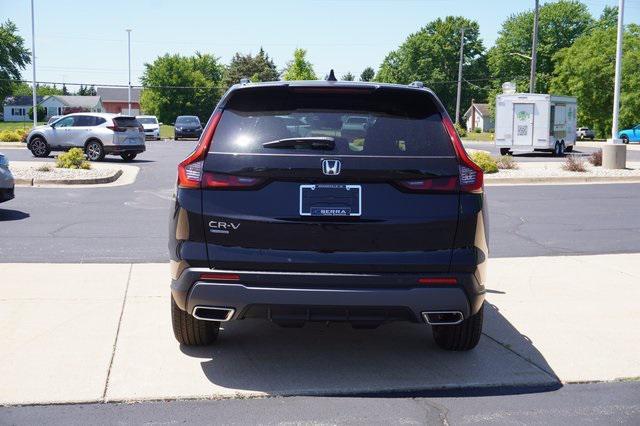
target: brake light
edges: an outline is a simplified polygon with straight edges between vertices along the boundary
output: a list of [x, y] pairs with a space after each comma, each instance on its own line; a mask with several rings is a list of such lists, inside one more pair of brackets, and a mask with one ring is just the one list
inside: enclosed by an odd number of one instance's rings
[[249, 188], [257, 186], [263, 183], [264, 179], [260, 178], [237, 176], [204, 172], [202, 180], [202, 188], [213, 188], [222, 189], [226, 188], [230, 189], [245, 188]]
[[437, 192], [456, 191], [458, 188], [458, 178], [454, 177], [439, 177], [435, 178], [402, 181], [398, 181], [397, 184], [403, 188], [411, 191], [422, 192]]
[[453, 285], [457, 284], [457, 278], [453, 277], [423, 277], [418, 279], [418, 283], [428, 285]]
[[109, 129], [115, 132], [125, 132], [126, 130], [126, 128], [125, 127], [121, 127], [117, 126], [114, 122], [114, 124], [110, 126], [105, 126]]
[[203, 175], [203, 166], [206, 155], [209, 150], [217, 124], [219, 123], [221, 116], [221, 112], [216, 112], [212, 117], [201, 137], [196, 149], [184, 160], [178, 166], [178, 186], [182, 188], [200, 188]]
[[483, 171], [478, 165], [469, 158], [450, 118], [446, 114], [443, 118], [443, 123], [450, 137], [459, 162], [459, 180], [461, 191], [476, 193], [483, 193]]

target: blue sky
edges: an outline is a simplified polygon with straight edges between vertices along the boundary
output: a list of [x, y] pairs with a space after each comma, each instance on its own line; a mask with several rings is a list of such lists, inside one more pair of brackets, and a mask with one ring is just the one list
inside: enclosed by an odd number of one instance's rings
[[[111, 0], [107, 2], [75, 0], [35, 0], [36, 14], [37, 80], [111, 84], [127, 84], [127, 53], [126, 28], [132, 28], [132, 82], [137, 85], [145, 63], [164, 53], [191, 54], [196, 51], [215, 54], [226, 64], [236, 51], [255, 53], [262, 45], [280, 68], [284, 67], [296, 47], [305, 47], [318, 75], [324, 75], [333, 67], [339, 76], [349, 71], [357, 75], [368, 65], [377, 68], [387, 53], [402, 43], [407, 36], [435, 18], [450, 15], [461, 15], [478, 21], [485, 46], [492, 46], [502, 22], [510, 15], [533, 7], [534, 0], [325, 0], [217, 1]], [[31, 43], [30, 0], [0, 0], [0, 19], [13, 19], [30, 48]], [[625, 23], [640, 23], [640, 0], [627, 0]], [[617, 5], [617, 0], [584, 0], [593, 15], [598, 16], [606, 5]], [[23, 74], [23, 78], [31, 78], [30, 66]]]

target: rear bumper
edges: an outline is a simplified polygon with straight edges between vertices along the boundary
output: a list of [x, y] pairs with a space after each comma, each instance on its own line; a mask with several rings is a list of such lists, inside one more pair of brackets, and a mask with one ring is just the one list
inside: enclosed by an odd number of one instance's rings
[[143, 153], [146, 149], [145, 145], [105, 145], [104, 148], [106, 154], [110, 154], [114, 155], [133, 152], [134, 153]]
[[202, 135], [202, 130], [199, 131], [174, 131], [175, 137], [198, 138]]
[[417, 279], [424, 275], [410, 274], [341, 274], [229, 271], [214, 271], [237, 274], [241, 279], [233, 282], [200, 280], [200, 273], [212, 273], [210, 268], [188, 268], [171, 284], [172, 294], [178, 306], [192, 315], [195, 307], [213, 307], [234, 309], [228, 320], [237, 320], [252, 317], [265, 317], [271, 319], [275, 312], [282, 314], [288, 319], [295, 318], [301, 321], [355, 320], [364, 310], [368, 316], [422, 322], [422, 311], [459, 311], [466, 318], [477, 312], [484, 299], [484, 287], [473, 274], [446, 274], [447, 277], [455, 276], [458, 280], [458, 285], [429, 286], [417, 284]]

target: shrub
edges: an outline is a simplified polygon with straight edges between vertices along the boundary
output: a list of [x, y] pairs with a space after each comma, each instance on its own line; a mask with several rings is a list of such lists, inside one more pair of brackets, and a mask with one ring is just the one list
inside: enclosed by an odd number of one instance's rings
[[586, 172], [585, 163], [583, 159], [575, 155], [571, 155], [566, 157], [565, 161], [562, 166], [563, 169], [567, 171], [580, 172]]
[[44, 164], [36, 168], [36, 171], [43, 172], [50, 172], [52, 169], [50, 165], [48, 164]]
[[11, 129], [7, 129], [9, 130], [0, 131], [0, 141], [3, 142], [13, 142], [20, 141], [22, 135], [17, 132], [17, 131]]
[[488, 153], [484, 151], [474, 151], [470, 153], [470, 158], [486, 173], [494, 173], [498, 171], [498, 167], [495, 159]]
[[477, 126], [474, 130], [475, 133], [482, 133], [482, 129], [478, 127]]
[[460, 137], [465, 137], [467, 136], [467, 132], [466, 131], [462, 126], [458, 124], [454, 124], [454, 126], [457, 132]]
[[589, 162], [594, 166], [602, 166], [602, 151], [603, 150], [599, 149], [598, 150], [592, 153], [589, 158]]
[[497, 165], [498, 169], [517, 169], [519, 168], [518, 164], [512, 156], [508, 155], [503, 155], [498, 157], [497, 161]]
[[86, 161], [84, 153], [82, 149], [78, 148], [72, 148], [67, 152], [59, 155], [56, 160], [56, 167], [60, 168], [75, 169], [90, 169], [90, 163]]

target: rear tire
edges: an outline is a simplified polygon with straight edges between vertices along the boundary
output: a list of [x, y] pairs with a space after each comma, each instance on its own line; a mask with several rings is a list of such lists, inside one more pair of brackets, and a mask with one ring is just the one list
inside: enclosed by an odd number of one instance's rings
[[138, 153], [126, 152], [120, 155], [122, 159], [126, 162], [129, 162], [135, 159]]
[[510, 153], [510, 149], [508, 148], [500, 148], [500, 155], [509, 155]]
[[96, 140], [92, 140], [86, 143], [85, 150], [85, 154], [88, 160], [93, 161], [102, 161], [105, 156], [105, 151], [102, 143]]
[[51, 150], [46, 141], [41, 137], [37, 136], [32, 139], [29, 145], [29, 148], [33, 156], [39, 158], [45, 158], [49, 156], [51, 152]]
[[627, 144], [629, 143], [629, 139], [627, 135], [622, 135], [621, 139], [622, 139], [623, 144]]
[[448, 325], [432, 326], [433, 337], [437, 345], [443, 349], [453, 351], [467, 351], [475, 348], [479, 341], [482, 334], [483, 318], [483, 312], [484, 304], [477, 313], [464, 320], [461, 324], [455, 325]]
[[178, 307], [172, 296], [171, 299], [171, 307], [172, 325], [175, 338], [181, 344], [189, 346], [205, 346], [214, 342], [218, 337], [220, 322], [198, 320]]

